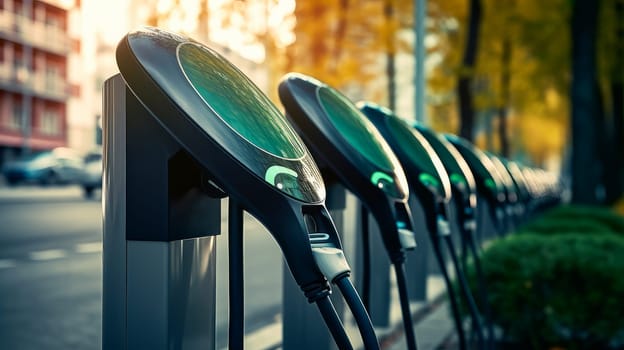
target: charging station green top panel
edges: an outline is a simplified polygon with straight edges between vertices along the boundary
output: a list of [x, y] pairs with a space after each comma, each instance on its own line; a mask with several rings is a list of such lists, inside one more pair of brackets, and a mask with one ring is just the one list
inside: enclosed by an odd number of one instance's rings
[[[391, 116], [388, 120], [388, 126], [397, 143], [399, 143], [404, 150], [410, 150], [406, 154], [412, 162], [418, 166], [422, 172], [419, 178], [422, 183], [427, 186], [436, 188], [442, 196], [450, 198], [451, 192], [447, 173], [445, 168], [437, 154], [422, 135], [418, 134], [416, 130], [410, 127], [407, 123], [395, 116]], [[431, 181], [432, 178], [438, 181]], [[425, 174], [429, 176], [422, 176]]]
[[360, 110], [385, 138], [400, 161], [402, 166], [405, 170], [407, 177], [416, 188], [420, 185], [424, 186], [438, 198], [450, 199], [451, 192], [447, 174], [444, 166], [435, 152], [426, 139], [389, 109], [371, 102], [360, 102], [356, 104]]
[[414, 127], [429, 143], [439, 157], [449, 176], [450, 182], [463, 192], [466, 192], [467, 194], [476, 192], [476, 186], [473, 174], [469, 166], [461, 155], [445, 138], [420, 124], [416, 124]]
[[471, 169], [475, 178], [478, 187], [487, 192], [491, 197], [493, 199], [500, 201], [505, 201], [505, 189], [499, 177], [498, 173], [489, 157], [475, 146], [467, 141], [454, 135], [445, 134], [444, 137], [457, 149]]
[[316, 91], [318, 100], [332, 124], [345, 139], [352, 146], [369, 161], [382, 170], [373, 172], [371, 176], [371, 182], [392, 196], [401, 198], [403, 193], [407, 193], [407, 183], [401, 169], [397, 175], [397, 184], [390, 174], [396, 174], [398, 166], [394, 164], [390, 158], [392, 151], [372, 123], [364, 117], [358, 109], [342, 95], [334, 90], [325, 86], [321, 86]]
[[177, 52], [181, 68], [191, 84], [206, 103], [228, 125], [242, 137], [255, 146], [275, 156], [290, 159], [298, 159], [305, 155], [305, 148], [285, 119], [269, 99], [236, 68], [200, 45], [192, 43], [184, 43], [179, 46]]
[[446, 176], [446, 171], [433, 150], [425, 140], [420, 140], [421, 136], [416, 134], [416, 131], [411, 128], [408, 124], [397, 117], [390, 117], [388, 120], [388, 126], [398, 143], [405, 149], [409, 149], [410, 151], [406, 152], [411, 161], [418, 165], [422, 171], [438, 178], [439, 179], [441, 173]]
[[332, 89], [326, 87], [322, 87], [317, 90], [318, 99], [335, 128], [341, 133], [343, 137], [370, 161], [377, 166], [388, 171], [393, 171], [394, 167], [387, 155], [388, 150], [384, 149], [383, 143], [379, 141], [381, 137], [373, 126], [365, 119], [360, 114], [356, 109], [351, 107], [344, 97], [337, 93]]

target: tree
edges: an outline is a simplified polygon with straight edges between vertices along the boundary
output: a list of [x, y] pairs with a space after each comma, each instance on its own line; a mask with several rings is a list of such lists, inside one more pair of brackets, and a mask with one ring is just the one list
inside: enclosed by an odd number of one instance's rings
[[[356, 88], [354, 82], [359, 81], [361, 85], [370, 82], [376, 75], [372, 73], [377, 63], [367, 48], [380, 42], [379, 34], [374, 34], [374, 30], [380, 26], [382, 8], [379, 1], [366, 1], [357, 7], [351, 7], [351, 2], [347, 0], [338, 2], [325, 0], [317, 1], [301, 1], [296, 3], [295, 11], [296, 23], [294, 30], [296, 40], [286, 48], [286, 72], [294, 71], [310, 75], [339, 89], [347, 89], [354, 88], [357, 94], [361, 94], [363, 90]], [[367, 18], [362, 17], [361, 13], [367, 13]]]
[[574, 203], [593, 204], [597, 203], [596, 193], [599, 177], [597, 173], [596, 160], [597, 151], [596, 142], [596, 125], [593, 119], [597, 107], [596, 60], [596, 38], [598, 14], [598, 0], [575, 0], [572, 9], [571, 31], [572, 39], [572, 74], [571, 97], [572, 137], [572, 199]]
[[394, 28], [395, 18], [394, 19], [395, 6], [393, 0], [384, 0], [384, 16], [387, 29], [385, 32], [385, 39], [387, 47], [386, 56], [386, 69], [388, 101], [388, 107], [392, 110], [396, 110], [396, 88], [395, 75], [396, 71], [395, 60], [395, 55], [396, 49], [395, 40], [396, 28]]
[[615, 159], [614, 184], [614, 191], [613, 195], [610, 199], [614, 200], [624, 194], [624, 62], [622, 59], [624, 55], [624, 16], [624, 0], [616, 0], [614, 6], [614, 14], [616, 21], [614, 28], [615, 36], [615, 51], [614, 56], [617, 58], [614, 63], [613, 70], [613, 79], [611, 85], [611, 90], [614, 140], [613, 149], [616, 155]]
[[600, 118], [601, 135], [597, 138], [601, 141], [601, 158], [603, 165], [603, 173], [602, 180], [605, 191], [604, 201], [608, 204], [612, 204], [620, 198], [624, 191], [624, 74], [624, 63], [622, 59], [624, 53], [624, 0], [605, 0], [602, 4], [599, 16], [598, 52], [599, 78], [599, 86], [604, 97], [604, 116]]
[[[478, 50], [472, 75], [471, 89], [476, 133], [474, 141], [481, 146], [509, 157], [517, 157], [527, 153], [536, 164], [542, 164], [554, 154], [561, 154], [565, 143], [568, 106], [563, 96], [568, 95], [569, 41], [565, 39], [568, 34], [568, 11], [567, 0], [552, 0], [546, 3], [534, 0], [482, 0], [481, 21]], [[455, 21], [459, 24], [455, 30], [446, 30], [444, 25], [435, 33], [441, 37], [441, 45], [445, 47], [443, 61], [429, 76], [429, 87], [432, 94], [439, 95], [448, 95], [453, 89], [457, 90], [458, 82], [465, 73], [462, 63], [463, 53], [458, 52], [467, 39], [469, 13], [465, 10], [468, 0], [455, 0], [439, 1], [431, 0], [431, 15], [439, 22]], [[455, 101], [448, 97], [445, 103], [435, 106], [433, 121], [442, 120], [455, 126], [456, 120], [450, 107]], [[489, 130], [497, 130], [500, 137], [493, 139], [487, 134]], [[487, 138], [492, 142], [483, 142]]]
[[460, 69], [460, 75], [457, 87], [457, 92], [459, 100], [460, 122], [460, 136], [468, 140], [473, 140], [474, 116], [473, 95], [472, 90], [473, 76], [479, 41], [479, 27], [481, 23], [481, 0], [469, 0], [470, 12], [469, 16], [468, 29], [462, 62]]
[[395, 65], [393, 57], [397, 50], [404, 49], [398, 37], [398, 33], [403, 25], [407, 25], [406, 15], [413, 11], [405, 10], [411, 6], [411, 2], [391, 0], [343, 0], [337, 1], [319, 0], [317, 1], [300, 1], [296, 3], [295, 12], [296, 24], [294, 28], [296, 39], [286, 50], [287, 63], [284, 71], [296, 71], [312, 76], [344, 92], [353, 99], [363, 98], [391, 106], [393, 102]]

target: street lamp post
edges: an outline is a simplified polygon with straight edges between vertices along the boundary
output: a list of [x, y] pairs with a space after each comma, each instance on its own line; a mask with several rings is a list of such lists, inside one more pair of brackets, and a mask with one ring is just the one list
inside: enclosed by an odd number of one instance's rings
[[414, 47], [415, 65], [414, 89], [415, 91], [415, 119], [420, 123], [425, 124], [427, 120], [425, 104], [425, 89], [426, 87], [424, 67], [425, 53], [425, 48], [424, 41], [426, 33], [426, 24], [427, 0], [417, 0], [414, 6], [414, 29], [416, 38]]

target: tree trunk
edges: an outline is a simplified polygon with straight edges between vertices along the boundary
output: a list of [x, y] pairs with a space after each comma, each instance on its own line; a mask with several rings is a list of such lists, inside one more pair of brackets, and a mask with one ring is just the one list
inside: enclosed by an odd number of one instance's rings
[[610, 84], [612, 103], [612, 117], [610, 121], [610, 128], [606, 128], [609, 142], [604, 151], [605, 158], [605, 171], [603, 176], [606, 196], [605, 202], [610, 205], [616, 202], [622, 196], [624, 189], [624, 127], [624, 105], [623, 101], [624, 93], [624, 87], [621, 81], [616, 81], [614, 77]]
[[[388, 108], [394, 112], [396, 108], [396, 85], [395, 74], [396, 70], [395, 63], [395, 40], [393, 31], [388, 30], [386, 41], [387, 46], [386, 65], [386, 73], [388, 85], [387, 84], [388, 104]], [[384, 14], [387, 27], [391, 27], [394, 15], [394, 5], [392, 0], [385, 0], [384, 5]]]
[[457, 89], [459, 104], [460, 126], [460, 136], [470, 141], [473, 141], [474, 117], [474, 107], [472, 99], [472, 83], [478, 46], [479, 30], [481, 19], [482, 6], [481, 5], [481, 0], [470, 0], [470, 14], [467, 38]]
[[510, 155], [510, 146], [507, 120], [508, 118], [508, 111], [510, 103], [510, 88], [511, 78], [510, 74], [511, 54], [512, 47], [509, 37], [505, 37], [503, 41], [501, 58], [502, 62], [501, 83], [501, 104], [499, 108], [499, 118], [498, 133], [500, 144], [500, 155], [508, 159]]
[[[612, 203], [621, 198], [624, 193], [624, 63], [621, 58], [624, 57], [624, 21], [620, 20], [615, 26], [616, 36], [616, 42], [614, 54], [619, 59], [614, 62], [614, 73], [611, 77], [610, 88], [612, 104], [612, 130], [611, 137], [612, 143], [609, 152], [612, 156], [612, 170], [608, 174], [606, 181], [607, 189], [607, 202]], [[621, 19], [624, 18], [624, 0], [615, 1], [615, 18]]]
[[596, 192], [598, 183], [597, 164], [597, 152], [595, 139], [596, 133], [593, 114], [596, 108], [596, 86], [595, 82], [596, 76], [596, 60], [595, 56], [598, 6], [598, 0], [575, 0], [573, 7], [571, 26], [572, 40], [572, 74], [571, 97], [572, 147], [572, 202], [580, 204], [597, 204]]
[[604, 103], [602, 99], [602, 93], [599, 82], [596, 80], [594, 83], [593, 94], [594, 92], [594, 110], [592, 114], [593, 121], [595, 126], [594, 130], [595, 136], [595, 159], [599, 161], [595, 166], [594, 171], [598, 174], [597, 178], [596, 201], [601, 204], [604, 204], [606, 200], [607, 184], [609, 175], [611, 158], [613, 158], [609, 151], [611, 140], [611, 130], [607, 127], [608, 123]]

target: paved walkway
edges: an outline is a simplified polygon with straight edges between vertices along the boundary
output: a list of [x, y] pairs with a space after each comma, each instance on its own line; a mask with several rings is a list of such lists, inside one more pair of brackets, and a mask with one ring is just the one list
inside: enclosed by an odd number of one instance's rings
[[[417, 344], [419, 350], [437, 350], [444, 344], [446, 340], [454, 334], [454, 327], [453, 323], [445, 296], [445, 288], [443, 280], [440, 276], [430, 275], [427, 282], [428, 288], [427, 292], [428, 300], [423, 303], [412, 303], [411, 307]], [[382, 348], [386, 350], [402, 350], [407, 349], [399, 303], [393, 302], [393, 307], [391, 311], [392, 327], [393, 331], [386, 335], [380, 334]], [[398, 297], [393, 300], [399, 300]]]
[[[446, 300], [444, 295], [445, 291], [441, 277], [433, 276], [428, 279], [428, 302], [415, 302], [411, 304], [414, 320], [418, 350], [434, 350], [447, 349], [444, 343], [454, 335], [454, 328]], [[385, 329], [376, 328], [381, 345], [383, 350], [407, 350], [398, 298], [395, 289], [392, 293], [391, 320], [391, 325]], [[249, 348], [260, 349], [282, 349], [281, 342], [282, 324], [280, 319], [245, 336], [245, 343]], [[355, 349], [362, 349], [362, 344], [358, 330], [355, 325], [350, 322], [344, 322]]]
[[[446, 302], [443, 302], [438, 305], [434, 306], [432, 310], [420, 320], [416, 324], [414, 328], [418, 347], [419, 350], [435, 350], [440, 349], [448, 338], [452, 336], [454, 332], [453, 322], [449, 313]], [[384, 346], [384, 349], [391, 350], [402, 350], [407, 349], [405, 338], [402, 334], [389, 346]]]

